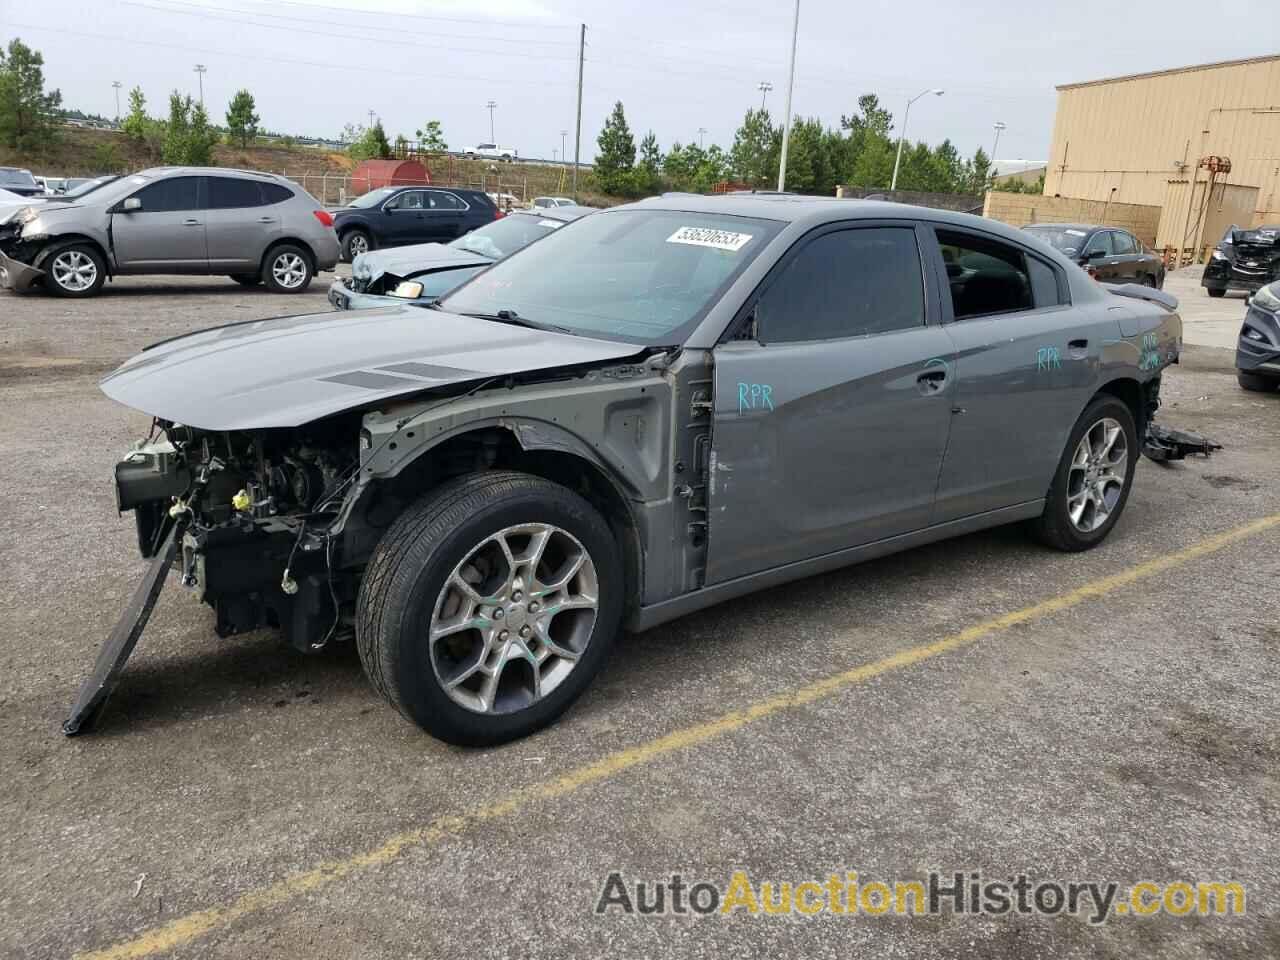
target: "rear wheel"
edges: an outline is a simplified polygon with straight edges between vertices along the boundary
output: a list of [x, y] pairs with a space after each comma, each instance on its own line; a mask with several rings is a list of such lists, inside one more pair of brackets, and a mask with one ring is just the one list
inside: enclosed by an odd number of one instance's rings
[[360, 229], [353, 229], [344, 235], [342, 239], [342, 258], [348, 262], [353, 262], [356, 257], [374, 248], [373, 242], [369, 234]]
[[509, 471], [491, 471], [460, 478], [426, 495], [399, 517], [384, 535], [365, 572], [357, 607], [357, 638], [360, 657], [370, 681], [401, 713], [441, 740], [462, 745], [495, 744], [522, 737], [553, 721], [580, 695], [604, 663], [620, 624], [623, 591], [622, 567], [617, 545], [601, 514], [573, 491], [544, 479]]
[[1256, 392], [1272, 392], [1277, 388], [1278, 379], [1265, 376], [1237, 371], [1237, 377], [1240, 387], [1247, 391]]
[[312, 280], [313, 270], [309, 254], [297, 245], [284, 244], [269, 251], [265, 259], [262, 277], [267, 288], [273, 292], [293, 294], [305, 291]]
[[1222, 298], [1225, 294], [1225, 288], [1215, 288], [1211, 287], [1206, 289], [1208, 294], [1211, 298]]
[[93, 246], [86, 244], [71, 244], [57, 250], [47, 258], [43, 266], [46, 272], [45, 287], [51, 294], [68, 298], [82, 298], [97, 295], [105, 281], [106, 267], [103, 257]]
[[1114, 396], [1099, 395], [1090, 402], [1072, 430], [1049, 491], [1043, 514], [1032, 523], [1032, 532], [1041, 542], [1061, 550], [1074, 552], [1090, 549], [1104, 540], [1118, 520], [1126, 504], [1140, 451], [1133, 417], [1127, 405]]

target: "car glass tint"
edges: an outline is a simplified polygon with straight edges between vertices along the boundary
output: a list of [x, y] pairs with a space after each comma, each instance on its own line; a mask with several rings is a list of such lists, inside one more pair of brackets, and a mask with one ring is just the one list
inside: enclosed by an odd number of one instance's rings
[[1138, 252], [1136, 248], [1134, 239], [1129, 234], [1119, 231], [1114, 231], [1112, 234], [1115, 253], [1123, 255], [1132, 255]]
[[467, 280], [486, 268], [484, 265], [450, 270], [446, 270], [423, 276], [412, 278], [423, 284], [423, 291], [419, 298], [438, 298], [459, 286]]
[[268, 183], [259, 184], [266, 204], [270, 205], [286, 201], [292, 198], [294, 195], [292, 191], [280, 184]]
[[1111, 231], [1099, 231], [1091, 237], [1084, 251], [1085, 256], [1098, 251], [1105, 255], [1111, 255], [1114, 251], [1111, 240]]
[[1060, 251], [1068, 257], [1073, 257], [1080, 253], [1080, 248], [1088, 235], [1088, 231], [1073, 227], [1064, 227], [1040, 225], [1023, 228], [1033, 236]]
[[209, 177], [208, 182], [209, 195], [208, 208], [213, 209], [230, 209], [261, 206], [261, 195], [256, 181], [224, 177]]
[[937, 234], [946, 271], [955, 320], [972, 317], [1030, 309], [1033, 305], [1031, 280], [1026, 267], [1026, 258], [1021, 250], [996, 240], [963, 233], [939, 230]]
[[802, 247], [769, 286], [756, 307], [758, 336], [764, 343], [810, 341], [871, 335], [922, 326], [925, 321], [924, 291], [919, 253], [914, 228], [898, 227], [842, 230], [820, 236]]
[[174, 177], [168, 179], [157, 181], [145, 187], [136, 194], [142, 204], [142, 211], [148, 213], [171, 212], [194, 210], [198, 208], [197, 192], [199, 177]]
[[1035, 306], [1039, 308], [1054, 306], [1063, 302], [1060, 296], [1057, 273], [1052, 267], [1034, 257], [1027, 257], [1026, 260], [1031, 280]]
[[425, 199], [422, 191], [407, 191], [395, 197], [386, 203], [386, 209], [395, 210], [422, 210], [425, 206]]
[[517, 214], [495, 221], [447, 244], [456, 249], [466, 250], [495, 260], [510, 255], [562, 225], [557, 221], [547, 221], [535, 216]]
[[446, 210], [452, 210], [461, 209], [462, 205], [458, 198], [448, 193], [432, 191], [429, 196], [429, 201], [431, 209]]
[[389, 196], [395, 192], [395, 188], [381, 188], [365, 194], [349, 202], [347, 206], [353, 208], [368, 208], [377, 206], [383, 202]]
[[661, 344], [682, 343], [682, 338], [781, 227], [776, 221], [717, 214], [635, 209], [596, 213], [559, 229], [514, 256], [503, 260], [442, 301], [446, 309], [458, 313], [496, 315], [499, 310], [512, 311], [531, 322], [558, 326], [580, 334], [610, 337], [630, 342]]

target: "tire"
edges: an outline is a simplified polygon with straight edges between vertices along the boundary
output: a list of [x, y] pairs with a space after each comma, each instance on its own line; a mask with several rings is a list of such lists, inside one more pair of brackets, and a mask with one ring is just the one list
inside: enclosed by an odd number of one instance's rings
[[106, 278], [106, 264], [102, 255], [92, 244], [74, 243], [57, 248], [44, 261], [41, 267], [45, 270], [44, 287], [51, 294], [66, 298], [84, 298], [98, 295]]
[[303, 293], [308, 287], [314, 275], [310, 252], [294, 244], [282, 244], [268, 251], [261, 274], [264, 284], [272, 293], [291, 294]]
[[1226, 292], [1225, 288], [1218, 288], [1210, 287], [1206, 290], [1210, 298], [1220, 298], [1224, 296]]
[[237, 274], [233, 275], [229, 275], [232, 280], [243, 286], [250, 287], [255, 286], [260, 283], [262, 279], [260, 275], [250, 274]]
[[1150, 288], [1157, 288], [1158, 285], [1155, 277], [1151, 275], [1144, 275], [1141, 279], [1142, 284]]
[[[1094, 548], [1106, 538], [1122, 513], [1132, 486], [1133, 475], [1141, 452], [1132, 413], [1126, 404], [1114, 396], [1099, 394], [1090, 402], [1072, 429], [1049, 490], [1044, 511], [1030, 526], [1034, 536], [1048, 546], [1068, 552], [1077, 552]], [[1125, 461], [1122, 470], [1110, 470], [1121, 484], [1117, 492], [1115, 483], [1106, 484], [1102, 499], [1105, 504], [1105, 515], [1100, 516], [1101, 509], [1085, 489], [1084, 483], [1093, 473], [1093, 468], [1075, 465], [1084, 437], [1090, 434], [1095, 450], [1102, 436], [1100, 429], [1105, 423], [1119, 426], [1125, 445]], [[1084, 496], [1079, 524], [1072, 516], [1070, 510], [1079, 501], [1077, 496]], [[1113, 460], [1120, 438], [1117, 434], [1107, 460]]]
[[1265, 376], [1237, 371], [1237, 379], [1240, 387], [1247, 391], [1254, 392], [1274, 392], [1277, 386], [1277, 379]]
[[360, 229], [352, 229], [343, 235], [341, 242], [341, 251], [342, 259], [347, 262], [354, 262], [355, 257], [376, 248], [371, 236], [365, 231]]
[[[357, 603], [356, 632], [359, 655], [369, 680], [403, 715], [442, 741], [465, 746], [493, 745], [523, 737], [554, 721], [573, 703], [603, 666], [620, 625], [624, 585], [620, 551], [604, 519], [585, 500], [565, 487], [537, 477], [509, 471], [490, 471], [461, 477], [427, 494], [406, 510], [384, 534], [364, 574]], [[535, 614], [532, 596], [517, 595], [528, 568], [507, 564], [495, 538], [504, 535], [512, 556], [527, 558], [535, 542], [519, 529], [534, 525], [553, 529], [544, 552], [562, 573], [573, 569], [569, 561], [581, 551], [586, 557], [552, 601], [557, 610]], [[464, 600], [453, 574], [473, 580], [487, 598], [504, 593], [501, 620], [495, 608]], [[430, 642], [433, 626], [451, 617], [468, 626]], [[584, 604], [594, 591], [595, 610], [564, 608], [575, 597]], [[535, 675], [553, 686], [543, 696], [532, 690]], [[554, 655], [556, 645], [579, 656], [571, 660]], [[443, 678], [456, 681], [450, 693]], [[535, 624], [517, 628], [529, 616]], [[540, 567], [548, 583], [555, 579]]]

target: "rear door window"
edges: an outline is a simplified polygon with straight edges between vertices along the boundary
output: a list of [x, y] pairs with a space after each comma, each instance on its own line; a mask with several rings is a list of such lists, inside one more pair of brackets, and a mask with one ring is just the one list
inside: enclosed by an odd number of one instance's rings
[[429, 201], [431, 209], [444, 210], [457, 210], [463, 208], [463, 204], [454, 194], [437, 191], [433, 191], [429, 193]]
[[251, 180], [226, 177], [207, 177], [209, 195], [208, 208], [213, 209], [230, 209], [254, 207], [262, 205], [262, 198], [258, 182]]
[[1019, 248], [992, 238], [955, 231], [936, 230], [946, 272], [955, 320], [1033, 309], [1035, 302], [1027, 255]]

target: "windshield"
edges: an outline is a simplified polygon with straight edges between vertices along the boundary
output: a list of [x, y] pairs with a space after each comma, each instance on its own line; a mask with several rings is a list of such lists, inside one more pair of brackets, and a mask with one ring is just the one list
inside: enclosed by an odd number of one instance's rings
[[23, 170], [9, 168], [5, 169], [0, 168], [0, 186], [15, 186], [23, 188], [35, 187], [36, 183], [33, 176], [27, 171]]
[[365, 194], [348, 203], [347, 206], [353, 208], [367, 208], [377, 206], [399, 189], [394, 187], [388, 187], [375, 190]]
[[560, 221], [534, 216], [513, 214], [469, 233], [450, 242], [449, 246], [495, 260], [508, 256], [565, 224]]
[[113, 182], [120, 178], [117, 176], [111, 176], [83, 182], [69, 190], [62, 196], [66, 198], [77, 198], [85, 195], [101, 187]]
[[1048, 225], [1044, 226], [1030, 226], [1023, 229], [1063, 253], [1069, 256], [1078, 252], [1089, 232], [1080, 228]]
[[514, 257], [502, 261], [441, 301], [444, 308], [457, 313], [493, 316], [506, 310], [533, 323], [560, 327], [579, 334], [653, 345], [678, 343], [783, 225], [773, 221], [731, 216], [660, 210], [629, 209], [596, 213], [564, 227]]

